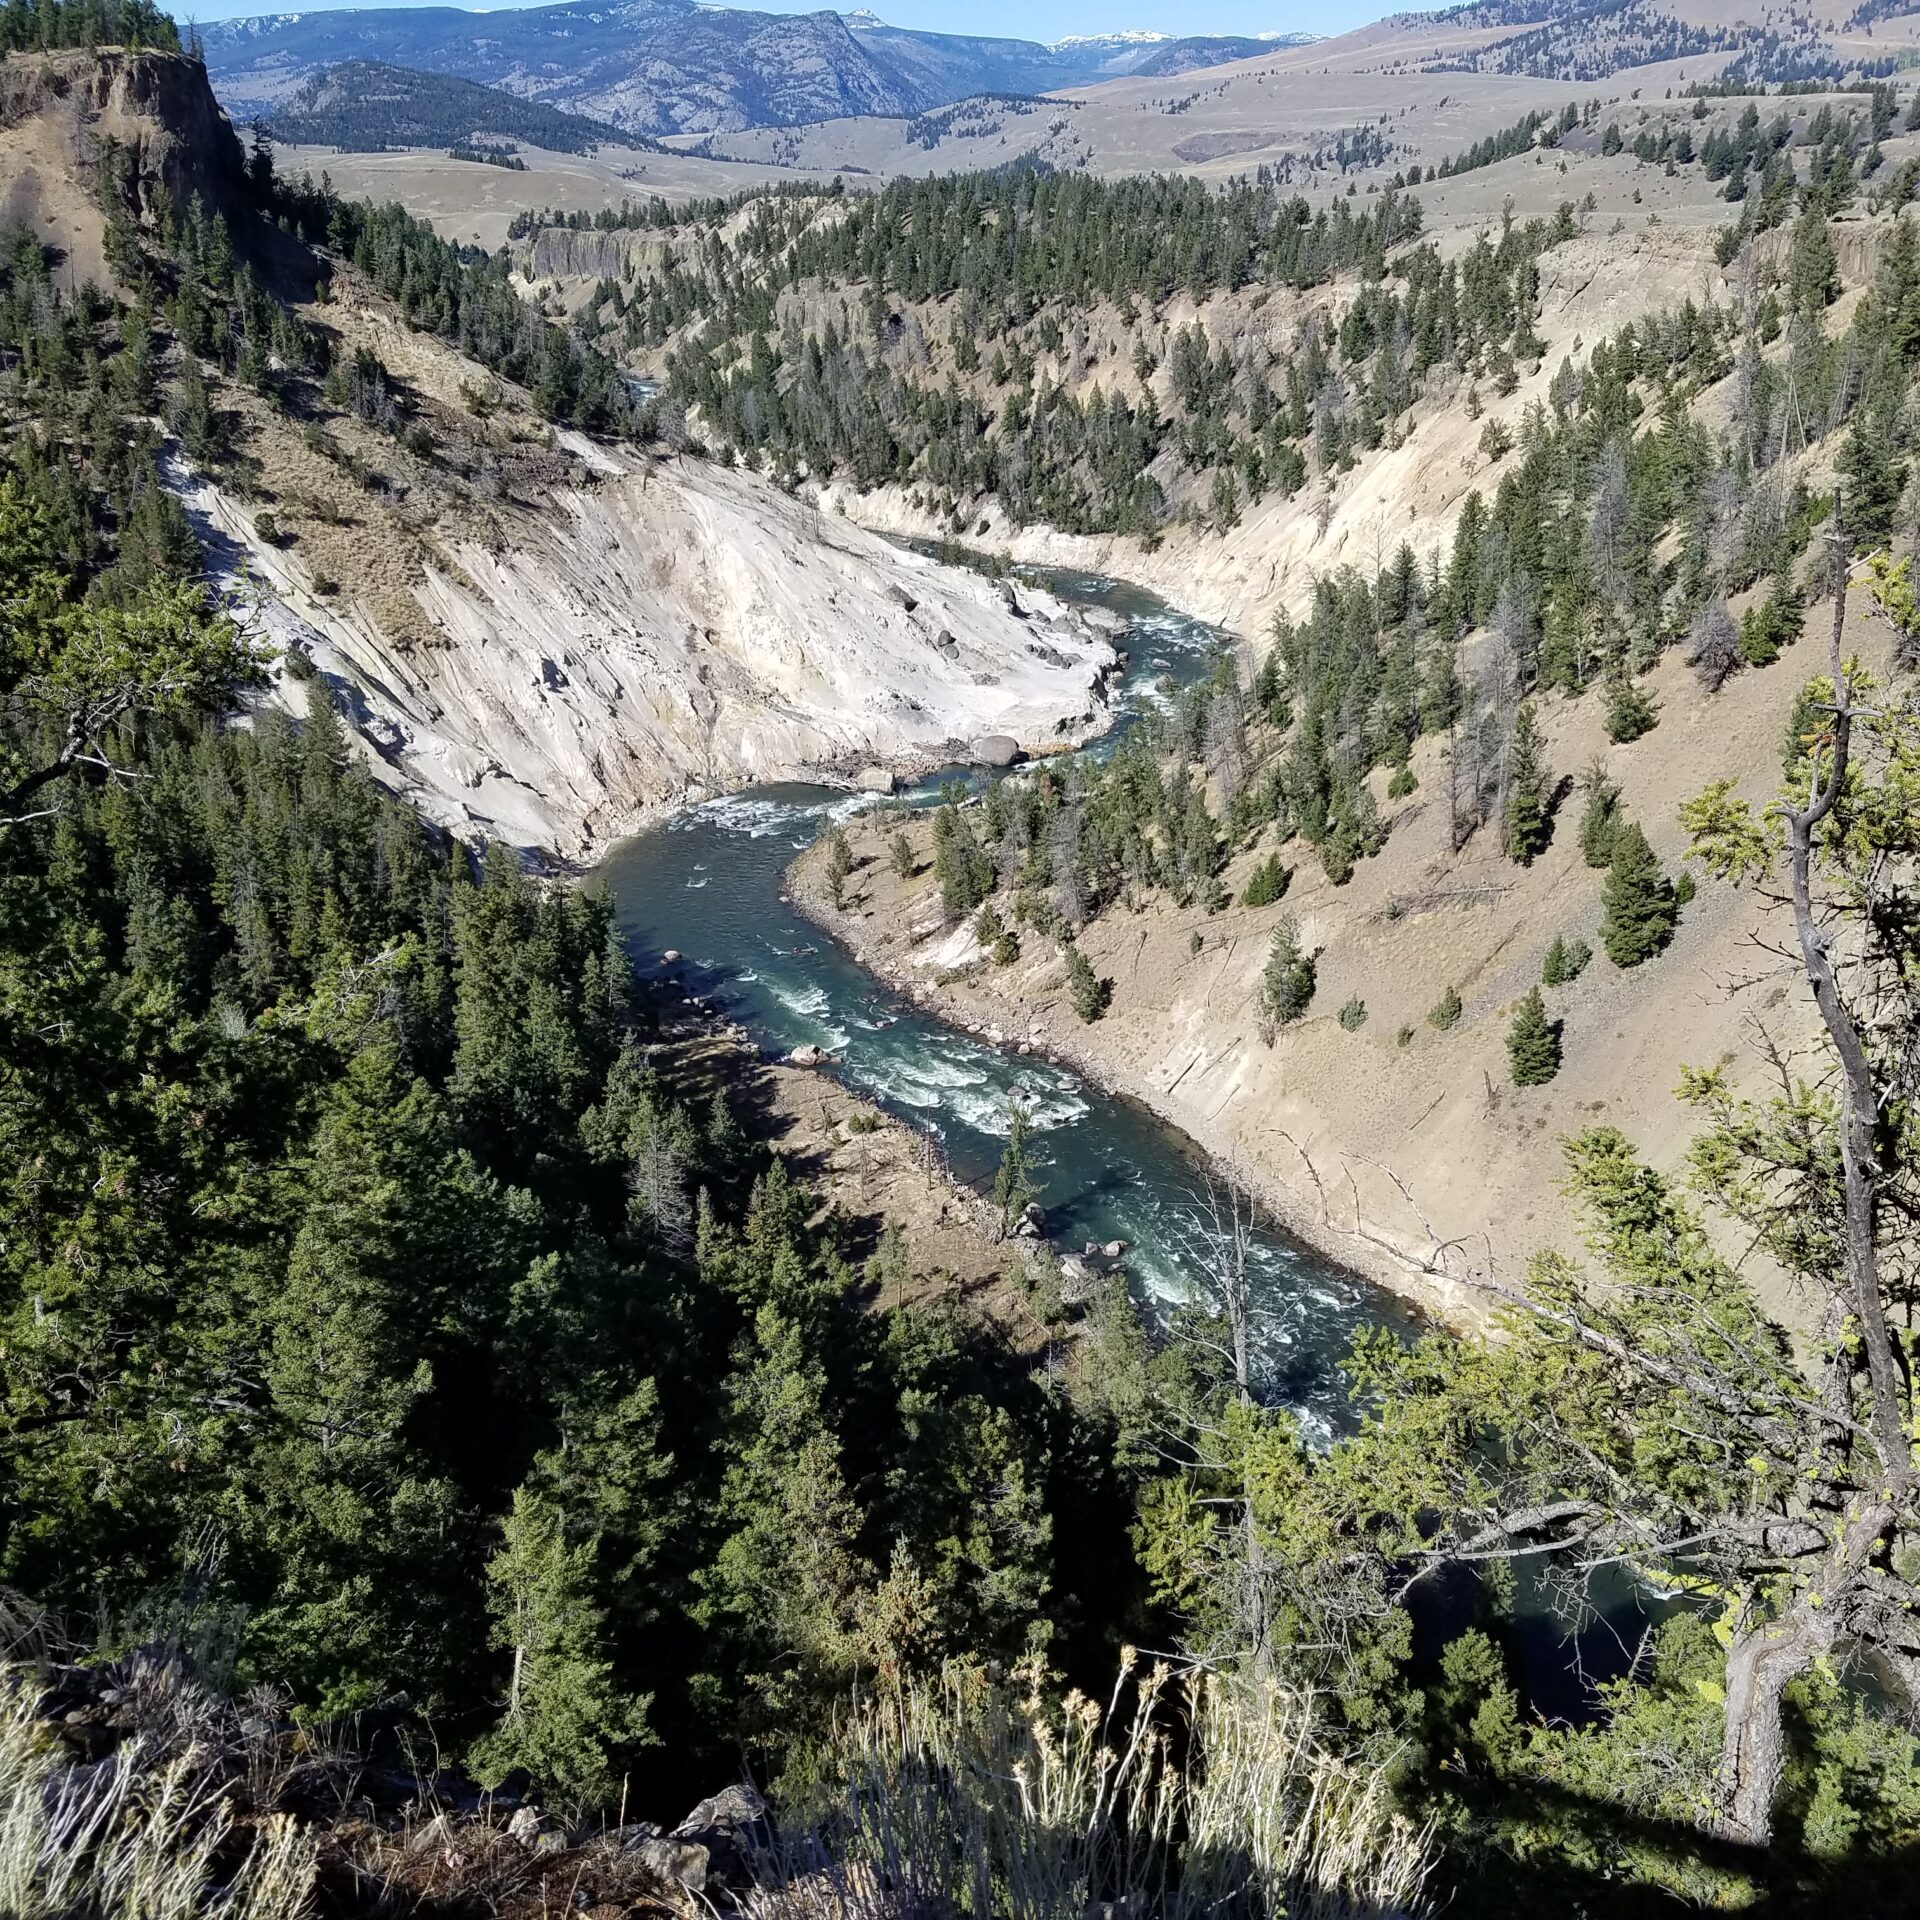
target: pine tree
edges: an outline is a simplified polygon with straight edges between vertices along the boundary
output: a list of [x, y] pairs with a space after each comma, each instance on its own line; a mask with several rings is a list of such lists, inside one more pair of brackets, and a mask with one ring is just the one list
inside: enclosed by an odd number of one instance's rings
[[1557, 933], [1543, 961], [1542, 983], [1549, 986], [1563, 985], [1578, 977], [1591, 959], [1591, 949], [1585, 941], [1577, 937], [1569, 940]]
[[829, 828], [825, 838], [825, 873], [832, 905], [837, 912], [843, 908], [845, 884], [853, 869], [854, 862], [850, 844], [844, 832], [837, 824]]
[[563, 1515], [554, 1500], [522, 1486], [503, 1524], [503, 1546], [486, 1569], [493, 1644], [509, 1653], [511, 1662], [505, 1711], [495, 1728], [475, 1744], [469, 1759], [483, 1784], [495, 1783], [519, 1766], [567, 1804], [584, 1807], [606, 1802], [618, 1784], [617, 1757], [646, 1740], [645, 1699], [622, 1696], [604, 1651], [604, 1618], [592, 1595], [592, 1546], [569, 1541]]
[[1430, 1025], [1437, 1031], [1445, 1032], [1457, 1025], [1463, 1014], [1463, 1002], [1456, 986], [1449, 984], [1439, 1001], [1429, 1010], [1426, 1017]]
[[1612, 861], [1614, 845], [1621, 823], [1621, 790], [1607, 773], [1604, 761], [1597, 758], [1589, 764], [1583, 778], [1587, 798], [1580, 823], [1579, 836], [1584, 858], [1589, 868], [1604, 869]]
[[1616, 744], [1625, 744], [1640, 738], [1656, 724], [1658, 709], [1623, 666], [1609, 675], [1606, 688], [1605, 725], [1609, 739]]
[[1522, 1000], [1506, 1037], [1512, 1081], [1517, 1087], [1542, 1084], [1554, 1078], [1561, 1064], [1561, 1043], [1556, 1024], [1548, 1020], [1540, 989], [1535, 985]]
[[1065, 947], [1068, 997], [1078, 1017], [1084, 1022], [1092, 1023], [1103, 1016], [1111, 999], [1112, 981], [1097, 976], [1079, 947], [1070, 943]]
[[1509, 860], [1527, 867], [1548, 844], [1551, 828], [1546, 808], [1546, 776], [1541, 757], [1541, 740], [1530, 701], [1518, 708], [1511, 745], [1504, 824], [1505, 849]]
[[1261, 995], [1261, 1016], [1264, 1036], [1270, 1043], [1275, 1030], [1300, 1018], [1312, 1000], [1316, 982], [1316, 962], [1300, 945], [1298, 922], [1289, 914], [1276, 925], [1262, 978]]
[[958, 920], [975, 910], [993, 891], [995, 876], [993, 865], [979, 844], [967, 819], [950, 803], [939, 808], [934, 821], [935, 856], [934, 867], [940, 885], [943, 904], [950, 916]]
[[1615, 835], [1612, 861], [1603, 888], [1602, 943], [1612, 961], [1621, 968], [1635, 967], [1663, 950], [1673, 937], [1679, 914], [1672, 886], [1660, 866], [1640, 826], [1628, 822]]
[[1242, 904], [1252, 909], [1277, 903], [1285, 894], [1292, 878], [1291, 870], [1284, 865], [1276, 850], [1251, 875], [1242, 896]]
[[904, 880], [912, 877], [917, 868], [910, 840], [904, 831], [896, 831], [890, 844], [890, 859], [892, 870], [896, 876]]
[[1031, 1125], [1025, 1106], [1017, 1098], [1009, 1103], [1009, 1128], [1007, 1140], [995, 1176], [993, 1195], [1002, 1237], [1012, 1234], [1034, 1197], [1031, 1161], [1028, 1147]]
[[1884, 420], [1876, 409], [1860, 408], [1835, 461], [1837, 472], [1845, 478], [1845, 529], [1853, 554], [1864, 554], [1886, 546], [1891, 539], [1894, 520], [1906, 482], [1906, 464], [1898, 456]]
[[1790, 246], [1787, 278], [1791, 309], [1802, 319], [1816, 319], [1837, 296], [1839, 287], [1837, 262], [1826, 217], [1811, 204], [1795, 223]]

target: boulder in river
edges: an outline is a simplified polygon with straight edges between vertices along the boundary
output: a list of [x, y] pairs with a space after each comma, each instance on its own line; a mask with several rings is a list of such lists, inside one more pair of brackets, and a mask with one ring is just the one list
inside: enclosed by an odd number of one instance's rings
[[666, 949], [661, 957], [663, 963], [671, 965], [679, 963], [683, 957], [678, 949]]
[[989, 734], [976, 737], [972, 742], [971, 755], [976, 764], [997, 768], [1011, 767], [1020, 756], [1021, 748], [1012, 736], [1000, 734]]
[[804, 1067], [812, 1067], [820, 1065], [827, 1057], [820, 1047], [810, 1044], [804, 1044], [794, 1048], [788, 1056], [789, 1062], [794, 1065]]
[[859, 791], [891, 795], [896, 789], [896, 777], [891, 769], [875, 766], [870, 766], [861, 770], [855, 777], [854, 784]]

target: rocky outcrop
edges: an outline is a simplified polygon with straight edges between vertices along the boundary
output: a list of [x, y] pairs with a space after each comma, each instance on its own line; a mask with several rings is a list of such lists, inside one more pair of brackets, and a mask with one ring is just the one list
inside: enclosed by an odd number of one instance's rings
[[[265, 538], [251, 509], [202, 478], [176, 474], [184, 498], [224, 553], [231, 579], [251, 576], [267, 635], [322, 676], [388, 781], [441, 823], [582, 861], [662, 807], [752, 784], [842, 769], [877, 789], [883, 769], [946, 763], [983, 733], [1018, 748], [1080, 738], [1105, 724], [1103, 681], [1115, 658], [1111, 642], [1050, 596], [1029, 590], [1019, 619], [990, 582], [907, 551], [759, 481], [700, 462], [647, 460], [577, 442], [576, 481], [515, 512], [503, 541], [451, 540], [411, 588], [432, 643], [400, 644], [344, 586], [326, 594], [298, 557]], [[304, 711], [306, 687], [283, 676], [277, 697]]]
[[[142, 221], [152, 218], [161, 186], [177, 211], [197, 197], [216, 209], [242, 186], [245, 162], [239, 140], [211, 92], [203, 68], [181, 54], [112, 48], [8, 58], [0, 66], [0, 138], [40, 146], [42, 167], [60, 167], [69, 180], [90, 181], [110, 144], [122, 157], [120, 177], [129, 212]], [[18, 205], [18, 188], [10, 211], [31, 217], [32, 209]]]

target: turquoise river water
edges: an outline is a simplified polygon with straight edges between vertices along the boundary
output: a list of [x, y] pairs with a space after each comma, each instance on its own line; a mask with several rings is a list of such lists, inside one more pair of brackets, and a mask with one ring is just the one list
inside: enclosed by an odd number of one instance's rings
[[[938, 1138], [957, 1177], [980, 1186], [990, 1181], [1005, 1144], [1012, 1100], [1021, 1100], [1033, 1125], [1039, 1193], [1051, 1238], [1065, 1248], [1119, 1239], [1130, 1243], [1125, 1265], [1137, 1290], [1163, 1304], [1191, 1291], [1206, 1262], [1207, 1176], [1194, 1148], [1137, 1102], [1107, 1095], [1067, 1068], [1002, 1051], [946, 1023], [868, 974], [782, 899], [784, 870], [829, 819], [871, 802], [826, 786], [782, 785], [749, 790], [685, 810], [666, 824], [613, 848], [600, 868], [637, 968], [657, 977], [665, 951], [684, 956], [673, 972], [775, 1055], [809, 1043], [829, 1050], [849, 1085]], [[1262, 1221], [1252, 1249], [1268, 1388], [1299, 1409], [1308, 1432], [1323, 1439], [1342, 1424], [1346, 1401], [1336, 1365], [1362, 1322], [1414, 1325], [1409, 1309]], [[1050, 572], [1034, 576], [1063, 598], [1113, 609], [1128, 620], [1129, 673], [1115, 695], [1116, 725], [1085, 751], [1102, 757], [1149, 706], [1207, 670], [1221, 641], [1216, 631], [1137, 590], [1089, 576]], [[958, 769], [933, 777], [915, 792], [930, 800], [949, 778], [976, 784], [982, 775]]]

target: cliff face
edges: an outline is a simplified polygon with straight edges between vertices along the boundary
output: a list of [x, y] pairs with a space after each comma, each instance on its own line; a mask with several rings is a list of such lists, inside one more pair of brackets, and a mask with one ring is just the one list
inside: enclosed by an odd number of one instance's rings
[[[1035, 743], [1080, 736], [1105, 722], [1101, 688], [1113, 647], [1049, 597], [1024, 591], [1018, 611], [986, 580], [923, 560], [756, 481], [697, 462], [653, 463], [574, 441], [575, 477], [501, 523], [491, 542], [449, 529], [407, 586], [423, 641], [408, 642], [350, 577], [324, 586], [307, 559], [266, 539], [257, 508], [204, 481], [183, 481], [185, 496], [226, 552], [233, 582], [249, 574], [267, 634], [320, 669], [389, 780], [430, 816], [461, 832], [497, 834], [580, 861], [666, 804], [819, 770], [943, 760], [987, 732]], [[283, 677], [278, 697], [299, 711], [307, 691]]]
[[[303, 310], [337, 357], [372, 352], [405, 405], [382, 425], [324, 405], [311, 387], [300, 418], [214, 369], [207, 374], [234, 458], [221, 478], [193, 472], [175, 449], [163, 469], [197, 515], [222, 580], [252, 622], [294, 658], [275, 695], [299, 712], [309, 697], [308, 663], [330, 684], [383, 778], [443, 824], [579, 859], [679, 798], [819, 770], [938, 760], [989, 732], [1038, 745], [1096, 727], [1112, 645], [1044, 595], [1016, 608], [988, 581], [928, 562], [758, 480], [693, 461], [661, 460], [552, 433], [520, 392], [408, 324], [348, 266], [334, 263], [328, 301]], [[232, 212], [236, 245], [287, 298], [312, 284], [318, 260], [246, 214], [242, 149], [194, 61], [111, 49], [0, 61], [0, 205], [35, 225], [67, 285], [111, 281], [103, 191], [145, 223], [199, 199]]]
[[110, 48], [29, 55], [12, 53], [0, 61], [0, 176], [8, 216], [32, 224], [78, 268], [99, 279], [105, 216], [91, 197], [103, 163], [113, 151], [123, 157], [118, 173], [127, 211], [143, 224], [152, 225], [164, 198], [183, 210], [196, 195], [212, 208], [224, 205], [241, 186], [244, 158], [239, 140], [212, 93], [202, 66], [182, 55]]

